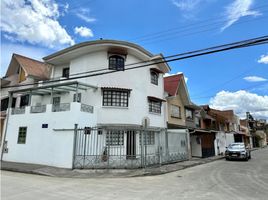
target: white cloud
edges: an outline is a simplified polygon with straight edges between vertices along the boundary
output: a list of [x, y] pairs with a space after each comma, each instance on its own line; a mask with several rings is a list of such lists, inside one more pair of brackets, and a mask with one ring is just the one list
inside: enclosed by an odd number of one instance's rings
[[202, 0], [172, 0], [172, 3], [181, 10], [184, 11], [190, 11], [196, 8], [197, 6], [201, 1]]
[[259, 58], [258, 63], [267, 64], [268, 64], [268, 54], [264, 55], [261, 55], [260, 60]]
[[224, 30], [233, 24], [237, 21], [242, 17], [249, 16], [258, 16], [262, 14], [258, 11], [254, 10], [250, 10], [250, 9], [254, 2], [254, 0], [235, 0], [235, 1], [226, 7], [225, 14], [226, 20], [227, 18], [227, 22], [221, 29], [222, 32]]
[[90, 9], [86, 8], [81, 8], [74, 11], [74, 12], [77, 17], [85, 21], [86, 22], [91, 23], [89, 22], [94, 22], [97, 20], [94, 18], [89, 16], [90, 12]]
[[78, 34], [82, 37], [93, 37], [94, 36], [92, 30], [86, 27], [81, 27], [83, 26], [79, 27], [75, 27], [74, 31], [76, 35], [77, 34]]
[[3, 43], [5, 44], [1, 44], [1, 76], [4, 76], [6, 72], [7, 68], [9, 64], [13, 53], [15, 53], [23, 55], [34, 59], [41, 60], [42, 60], [42, 56], [43, 57], [51, 53], [52, 53], [53, 50], [45, 48], [41, 48], [23, 45], [15, 44], [9, 44]]
[[255, 118], [264, 118], [268, 119], [268, 96], [263, 96], [252, 93], [242, 90], [236, 92], [222, 91], [216, 94], [216, 96], [210, 100], [210, 106], [213, 108], [222, 110], [226, 110], [230, 109], [234, 110], [236, 114], [243, 118], [244, 117], [246, 112], [250, 112]]
[[6, 35], [5, 37], [10, 39], [10, 40], [23, 42], [27, 41], [28, 43], [35, 44], [40, 44], [44, 46], [52, 48], [62, 46], [69, 45], [73, 45], [74, 41], [64, 28], [59, 23], [58, 19], [61, 15], [59, 9], [59, 5], [52, 0], [31, 0], [33, 1], [15, 0], [11, 1], [7, 0], [3, 0], [1, 3], [1, 31]]
[[247, 76], [249, 77], [244, 77], [243, 79], [249, 82], [261, 82], [266, 81], [268, 80], [262, 77], [254, 76]]
[[[183, 72], [178, 72], [174, 74], [165, 73], [164, 76], [165, 77], [171, 76], [179, 74], [183, 74]], [[187, 83], [188, 81], [188, 77], [187, 77], [184, 75], [185, 82]]]

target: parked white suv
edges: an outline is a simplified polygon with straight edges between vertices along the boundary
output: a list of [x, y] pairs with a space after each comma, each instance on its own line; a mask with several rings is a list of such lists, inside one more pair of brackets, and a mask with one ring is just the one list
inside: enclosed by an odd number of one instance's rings
[[251, 153], [249, 148], [245, 147], [245, 144], [243, 143], [231, 143], [227, 148], [226, 146], [225, 156], [226, 160], [235, 159], [242, 159], [248, 161], [251, 157]]

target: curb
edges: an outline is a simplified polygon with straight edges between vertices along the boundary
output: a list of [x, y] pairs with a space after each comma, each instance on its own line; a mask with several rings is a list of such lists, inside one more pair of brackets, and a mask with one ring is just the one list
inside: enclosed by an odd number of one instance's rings
[[[9, 167], [1, 167], [1, 170], [16, 172], [44, 176], [52, 177], [65, 178], [89, 178], [87, 179], [94, 178], [124, 178], [139, 177], [152, 176], [156, 176], [165, 174], [177, 171], [182, 170], [200, 165], [205, 164], [219, 160], [226, 158], [224, 157], [225, 156], [214, 159], [206, 158], [205, 159], [201, 159], [197, 162], [189, 165], [178, 165], [177, 168], [173, 169], [161, 170], [161, 166], [159, 167], [142, 169], [140, 172], [142, 173], [126, 174], [123, 175], [119, 173], [117, 174], [109, 173], [103, 173], [104, 176], [96, 176], [97, 174], [89, 176], [85, 174], [85, 177], [81, 177], [81, 172], [79, 173], [80, 175], [71, 174], [67, 175], [53, 174], [53, 173], [38, 171], [38, 169], [30, 170], [25, 170], [17, 168]], [[71, 172], [75, 172], [72, 169]], [[164, 166], [168, 166], [166, 165], [161, 165]], [[156, 169], [155, 171], [153, 170]]]

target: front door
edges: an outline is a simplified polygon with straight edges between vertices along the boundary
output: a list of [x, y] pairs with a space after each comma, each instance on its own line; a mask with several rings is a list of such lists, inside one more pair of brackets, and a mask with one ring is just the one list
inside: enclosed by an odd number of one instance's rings
[[136, 132], [134, 131], [127, 131], [127, 144], [126, 148], [127, 148], [126, 156], [127, 154], [126, 158], [128, 159], [132, 159], [136, 158]]

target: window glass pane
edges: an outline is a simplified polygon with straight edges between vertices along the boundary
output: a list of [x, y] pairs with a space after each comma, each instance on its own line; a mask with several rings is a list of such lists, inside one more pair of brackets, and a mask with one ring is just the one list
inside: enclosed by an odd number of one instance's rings
[[23, 95], [25, 96], [21, 96], [20, 107], [28, 106], [29, 102], [29, 95]]
[[64, 68], [62, 72], [62, 77], [70, 78], [69, 77], [69, 68]]
[[18, 141], [16, 142], [19, 144], [25, 144], [26, 142], [27, 127], [19, 127]]
[[149, 112], [156, 113], [161, 113], [161, 101], [157, 101], [149, 100]]
[[120, 56], [114, 55], [115, 56], [110, 56], [109, 59], [109, 69], [120, 71], [123, 71], [124, 70], [124, 66], [125, 62], [124, 58]]
[[171, 108], [171, 117], [181, 118], [179, 117], [181, 117], [181, 113], [180, 108], [179, 106], [171, 105], [170, 110]]
[[186, 109], [186, 119], [194, 120], [193, 119], [193, 114], [192, 110]]
[[158, 74], [155, 72], [151, 72], [151, 83], [157, 85], [158, 85]]
[[104, 90], [103, 93], [103, 106], [115, 106], [124, 107], [128, 107], [128, 91], [114, 91]]
[[124, 131], [108, 131], [106, 135], [106, 145], [110, 145], [112, 146], [119, 145], [123, 145], [124, 143]]

